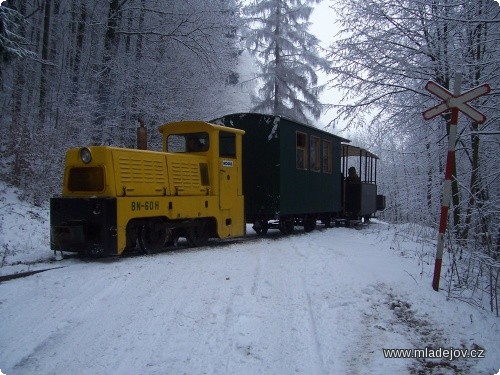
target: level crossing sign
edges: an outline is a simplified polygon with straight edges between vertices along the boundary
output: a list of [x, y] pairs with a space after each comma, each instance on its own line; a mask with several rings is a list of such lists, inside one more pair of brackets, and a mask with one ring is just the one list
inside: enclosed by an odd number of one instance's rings
[[442, 86], [432, 81], [429, 81], [424, 88], [444, 101], [422, 113], [425, 120], [429, 120], [453, 108], [457, 108], [461, 112], [473, 120], [478, 123], [484, 123], [486, 120], [486, 116], [466, 102], [468, 102], [481, 96], [488, 94], [491, 90], [490, 86], [487, 84], [480, 85], [461, 94], [456, 96]]
[[430, 81], [426, 84], [425, 89], [435, 95], [443, 101], [441, 103], [423, 112], [423, 116], [425, 120], [429, 120], [447, 111], [451, 110], [451, 116], [449, 121], [448, 150], [445, 173], [445, 179], [441, 211], [439, 225], [439, 231], [437, 245], [434, 274], [432, 285], [434, 290], [439, 291], [439, 285], [444, 247], [445, 232], [447, 227], [448, 211], [450, 206], [452, 173], [453, 167], [455, 163], [455, 146], [459, 111], [463, 113], [477, 123], [484, 123], [486, 120], [486, 116], [470, 105], [467, 102], [487, 94], [492, 90], [488, 84], [483, 84], [477, 87], [461, 93], [461, 86], [462, 74], [458, 72], [455, 76], [454, 89], [454, 94], [437, 83]]

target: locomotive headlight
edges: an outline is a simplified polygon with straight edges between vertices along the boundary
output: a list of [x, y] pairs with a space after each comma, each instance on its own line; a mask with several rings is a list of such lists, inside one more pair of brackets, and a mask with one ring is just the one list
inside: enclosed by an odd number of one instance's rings
[[91, 162], [92, 160], [91, 150], [85, 147], [80, 149], [80, 157], [83, 163], [87, 164]]

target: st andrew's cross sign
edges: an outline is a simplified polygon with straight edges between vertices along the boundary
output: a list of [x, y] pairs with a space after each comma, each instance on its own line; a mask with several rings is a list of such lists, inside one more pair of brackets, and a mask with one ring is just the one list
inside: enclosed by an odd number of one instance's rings
[[462, 73], [456, 73], [455, 80], [454, 94], [431, 80], [426, 84], [425, 89], [442, 99], [441, 103], [423, 112], [423, 116], [425, 120], [429, 120], [451, 109], [451, 116], [449, 121], [448, 150], [446, 165], [444, 190], [443, 194], [436, 254], [434, 274], [432, 285], [434, 290], [438, 291], [444, 246], [445, 233], [447, 224], [448, 211], [450, 206], [451, 190], [452, 173], [455, 162], [455, 147], [458, 118], [458, 111], [462, 112], [474, 121], [478, 123], [484, 123], [486, 120], [486, 116], [468, 104], [467, 102], [489, 93], [491, 89], [487, 83], [462, 93], [460, 89], [462, 77]]
[[485, 115], [478, 111], [473, 107], [466, 102], [468, 102], [481, 96], [488, 94], [491, 90], [490, 86], [488, 84], [484, 84], [469, 90], [457, 96], [453, 95], [450, 91], [438, 84], [432, 81], [429, 81], [424, 88], [444, 101], [422, 113], [425, 120], [429, 120], [455, 107], [473, 120], [478, 123], [484, 123], [486, 119]]

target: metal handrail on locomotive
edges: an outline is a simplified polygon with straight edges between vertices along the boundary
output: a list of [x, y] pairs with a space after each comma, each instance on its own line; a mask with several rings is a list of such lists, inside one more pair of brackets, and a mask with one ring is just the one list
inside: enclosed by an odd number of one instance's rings
[[[120, 255], [129, 250], [139, 249], [146, 253], [154, 253], [177, 243], [179, 238], [185, 238], [190, 246], [204, 245], [209, 238], [228, 238], [245, 236], [246, 223], [251, 223], [258, 234], [265, 234], [269, 228], [278, 228], [283, 233], [291, 233], [296, 225], [303, 225], [306, 231], [313, 230], [318, 220], [329, 226], [332, 220], [345, 216], [342, 184], [343, 180], [340, 168], [341, 142], [347, 140], [317, 129], [279, 116], [245, 113], [225, 116], [209, 122], [199, 121], [183, 121], [165, 124], [158, 128], [163, 138], [163, 151], [99, 146], [72, 148], [66, 154], [62, 195], [51, 198], [50, 207], [51, 247], [54, 251], [78, 252], [93, 255]], [[138, 132], [142, 134], [145, 130], [142, 125]]]

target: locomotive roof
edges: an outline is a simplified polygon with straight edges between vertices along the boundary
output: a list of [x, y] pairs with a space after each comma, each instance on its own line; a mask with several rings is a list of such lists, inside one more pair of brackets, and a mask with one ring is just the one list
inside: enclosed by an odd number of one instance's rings
[[343, 143], [342, 146], [342, 156], [369, 157], [376, 159], [379, 159], [378, 156], [363, 148]]
[[[223, 126], [208, 122], [196, 120], [182, 120], [180, 121], [172, 122], [161, 125], [158, 129], [161, 134], [167, 129], [177, 131], [181, 130], [182, 131], [188, 131], [187, 125], [193, 125], [199, 128], [214, 129], [221, 131], [228, 131], [228, 128]], [[240, 129], [232, 128], [230, 131], [237, 133], [244, 134], [245, 132]]]

